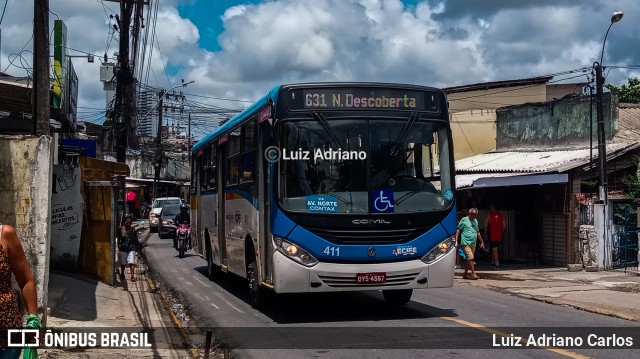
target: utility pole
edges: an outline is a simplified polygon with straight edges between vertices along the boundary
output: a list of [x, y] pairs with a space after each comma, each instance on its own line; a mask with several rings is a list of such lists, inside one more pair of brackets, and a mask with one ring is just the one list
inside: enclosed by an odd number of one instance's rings
[[188, 146], [189, 158], [189, 162], [191, 162], [191, 113], [189, 113], [188, 116]]
[[604, 120], [604, 111], [603, 88], [604, 81], [603, 72], [603, 66], [605, 46], [608, 34], [613, 24], [619, 22], [623, 17], [624, 13], [621, 11], [617, 11], [612, 14], [610, 21], [610, 24], [605, 34], [601, 52], [600, 61], [594, 63], [596, 74], [597, 108], [597, 124], [599, 168], [600, 172], [600, 179], [599, 200], [606, 205], [608, 205], [608, 183], [606, 155], [606, 144]]
[[607, 181], [608, 177], [606, 153], [606, 138], [604, 118], [604, 111], [603, 86], [604, 82], [603, 71], [604, 52], [607, 36], [613, 24], [621, 20], [624, 14], [619, 11], [615, 11], [612, 16], [610, 24], [604, 37], [599, 62], [594, 62], [593, 66], [596, 74], [596, 104], [598, 152], [599, 168], [599, 191], [598, 202], [594, 204], [594, 225], [597, 237], [595, 249], [596, 259], [596, 266], [604, 269], [611, 266], [610, 254], [604, 244], [612, 239], [608, 236], [610, 222], [609, 217], [608, 188]]
[[159, 93], [158, 116], [158, 125], [156, 141], [156, 160], [154, 164], [155, 173], [154, 174], [154, 179], [153, 194], [154, 198], [157, 198], [158, 192], [159, 183], [160, 175], [160, 171], [162, 164], [163, 155], [162, 142], [162, 130], [163, 108], [163, 100], [166, 92], [162, 89]]
[[33, 36], [34, 40], [33, 51], [33, 62], [34, 74], [33, 79], [32, 112], [33, 119], [32, 135], [49, 135], [50, 102], [49, 52], [49, 0], [34, 0], [34, 19]]
[[589, 131], [590, 137], [590, 152], [589, 171], [590, 171], [589, 175], [592, 181], [593, 177], [593, 88], [592, 83], [589, 83], [589, 92], [590, 100], [589, 98], [590, 112], [590, 133]]
[[605, 127], [604, 122], [604, 113], [603, 84], [604, 80], [602, 71], [602, 67], [600, 63], [596, 62], [594, 66], [596, 70], [596, 86], [597, 94], [596, 96], [597, 108], [596, 112], [597, 116], [597, 136], [598, 143], [599, 175], [599, 199], [606, 204], [608, 195], [607, 176], [606, 149]]
[[134, 80], [129, 61], [129, 33], [133, 4], [134, 3], [126, 0], [120, 0], [120, 15], [118, 21], [118, 29], [120, 34], [118, 60], [119, 64], [118, 68], [114, 110], [114, 115], [113, 122], [116, 144], [116, 161], [122, 163], [126, 162], [126, 152], [128, 145], [128, 136], [130, 131], [131, 125], [132, 108], [131, 103], [132, 99], [131, 88]]

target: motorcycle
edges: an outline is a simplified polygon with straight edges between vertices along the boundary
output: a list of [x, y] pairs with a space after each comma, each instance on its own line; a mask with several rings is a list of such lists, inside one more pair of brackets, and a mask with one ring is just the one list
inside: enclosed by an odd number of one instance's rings
[[188, 243], [189, 231], [190, 229], [188, 224], [178, 224], [176, 233], [177, 237], [177, 249], [179, 254], [179, 258], [183, 258], [185, 251], [186, 253]]

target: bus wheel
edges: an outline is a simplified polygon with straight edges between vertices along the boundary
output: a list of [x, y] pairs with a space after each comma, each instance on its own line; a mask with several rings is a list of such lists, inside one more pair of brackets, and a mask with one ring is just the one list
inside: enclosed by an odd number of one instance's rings
[[412, 296], [413, 290], [411, 289], [401, 289], [399, 290], [382, 290], [383, 295], [387, 303], [391, 305], [402, 305], [407, 304], [410, 300]]
[[259, 272], [257, 268], [257, 261], [254, 255], [251, 262], [247, 266], [247, 276], [250, 295], [251, 304], [253, 308], [259, 309], [264, 308], [267, 303], [267, 297], [268, 293], [266, 293], [265, 289], [260, 285]]

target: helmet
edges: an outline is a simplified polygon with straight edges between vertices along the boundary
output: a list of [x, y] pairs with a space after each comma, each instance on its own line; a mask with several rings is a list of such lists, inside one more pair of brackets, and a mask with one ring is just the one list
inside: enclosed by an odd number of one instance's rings
[[188, 205], [186, 203], [182, 203], [180, 206], [180, 212], [184, 214], [186, 214], [188, 211]]

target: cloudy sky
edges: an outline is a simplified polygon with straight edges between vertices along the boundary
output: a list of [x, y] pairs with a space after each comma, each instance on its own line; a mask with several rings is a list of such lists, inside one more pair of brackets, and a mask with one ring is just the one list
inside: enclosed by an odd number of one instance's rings
[[[625, 13], [623, 20], [612, 27], [607, 40], [604, 63], [611, 67], [607, 74], [607, 83], [619, 85], [640, 74], [640, 0], [271, 0], [151, 0], [157, 12], [151, 69], [138, 77], [150, 86], [168, 88], [180, 83], [180, 79], [197, 81], [184, 90], [188, 93], [205, 97], [188, 96], [191, 100], [230, 109], [241, 108], [264, 94], [275, 85], [283, 83], [317, 81], [377, 81], [411, 83], [442, 87], [561, 73], [590, 66], [599, 58], [603, 40], [613, 12], [619, 10]], [[50, 0], [51, 19], [63, 19], [67, 26], [69, 48], [101, 56], [106, 52], [112, 58], [117, 50], [117, 32], [113, 32], [111, 15], [119, 12], [119, 3], [103, 0]], [[16, 77], [30, 74], [33, 1], [9, 0], [0, 27], [2, 31], [0, 70]], [[92, 63], [77, 57], [74, 63], [80, 81], [79, 117], [99, 122], [106, 95], [99, 80], [99, 61]], [[146, 29], [153, 29], [153, 19], [145, 19]], [[560, 80], [581, 75], [566, 74], [556, 77]], [[581, 81], [587, 78], [583, 77], [566, 80]], [[69, 51], [74, 55], [82, 55], [77, 51]]]

